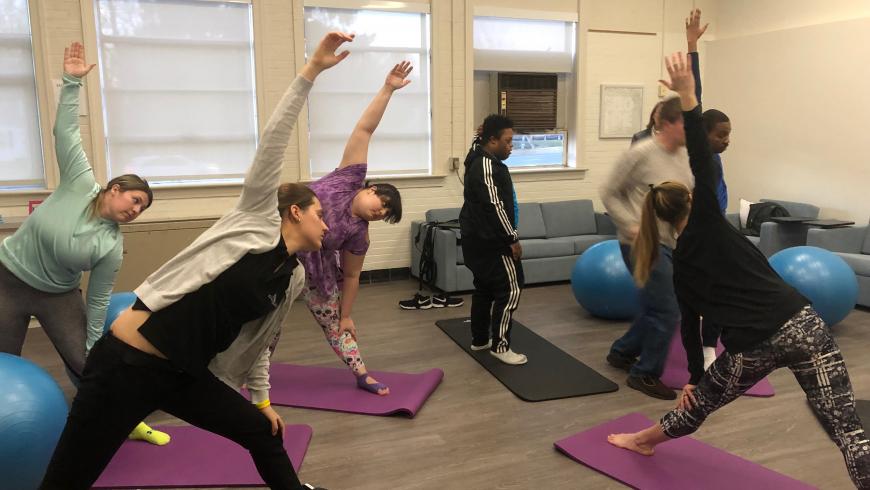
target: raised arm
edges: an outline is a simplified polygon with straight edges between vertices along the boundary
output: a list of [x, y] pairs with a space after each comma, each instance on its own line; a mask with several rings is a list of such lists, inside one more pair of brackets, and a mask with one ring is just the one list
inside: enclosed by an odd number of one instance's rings
[[695, 93], [699, 103], [702, 101], [702, 91], [700, 71], [700, 63], [698, 51], [698, 41], [703, 35], [710, 24], [701, 25], [701, 9], [693, 9], [685, 20], [686, 34], [688, 49], [688, 53], [691, 58], [692, 64], [692, 70], [695, 82]]
[[335, 54], [342, 44], [353, 41], [354, 35], [337, 32], [331, 32], [322, 39], [316, 50], [289, 88], [270, 117], [263, 130], [253, 162], [246, 176], [237, 208], [243, 211], [259, 214], [271, 214], [277, 211], [277, 190], [279, 186], [284, 154], [297, 119], [315, 79], [321, 72], [334, 66], [348, 56], [348, 51]]
[[674, 53], [670, 59], [665, 59], [667, 69], [670, 77], [670, 81], [659, 80], [662, 84], [679, 95], [683, 112], [687, 148], [690, 160], [690, 166], [695, 178], [695, 188], [693, 194], [692, 216], [701, 213], [711, 213], [717, 216], [721, 217], [717, 194], [718, 171], [713, 160], [713, 155], [703, 126], [701, 108], [696, 97], [694, 89], [694, 79], [691, 66], [691, 58], [686, 57], [681, 53]]
[[394, 92], [408, 85], [411, 81], [407, 79], [413, 68], [409, 62], [404, 61], [394, 66], [388, 74], [384, 84], [361, 116], [347, 142], [339, 168], [352, 164], [367, 163], [367, 157], [370, 141], [384, 114], [387, 106]]
[[55, 149], [60, 175], [60, 186], [65, 187], [81, 183], [82, 191], [87, 192], [93, 189], [95, 180], [91, 166], [83, 149], [79, 123], [79, 94], [83, 78], [94, 68], [94, 64], [87, 64], [83, 47], [79, 42], [75, 42], [65, 49], [63, 64], [64, 69], [63, 80], [53, 133], [55, 137]]

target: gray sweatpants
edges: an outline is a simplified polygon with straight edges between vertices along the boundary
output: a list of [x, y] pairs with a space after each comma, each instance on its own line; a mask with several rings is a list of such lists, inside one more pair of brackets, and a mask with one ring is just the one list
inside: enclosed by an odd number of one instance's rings
[[48, 293], [35, 289], [19, 279], [0, 263], [0, 352], [7, 353], [20, 356], [31, 316], [35, 316], [38, 320], [68, 369], [80, 378], [85, 362], [87, 315], [81, 292], [78, 288], [62, 293]]

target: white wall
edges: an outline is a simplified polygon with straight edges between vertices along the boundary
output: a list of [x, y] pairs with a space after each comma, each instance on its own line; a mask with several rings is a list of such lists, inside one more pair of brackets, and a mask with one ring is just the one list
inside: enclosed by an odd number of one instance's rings
[[[462, 189], [455, 173], [450, 172], [450, 157], [463, 159], [473, 130], [476, 126], [473, 67], [469, 23], [475, 6], [574, 13], [580, 18], [577, 87], [576, 95], [567, 98], [579, 124], [577, 164], [587, 172], [522, 174], [514, 177], [520, 201], [547, 201], [583, 198], [592, 198], [600, 209], [596, 189], [618, 155], [628, 146], [628, 140], [598, 140], [599, 84], [604, 83], [640, 83], [647, 87], [644, 104], [647, 113], [659, 96], [655, 82], [660, 76], [663, 53], [684, 48], [683, 19], [695, 3], [710, 14], [713, 0], [535, 0], [433, 0], [432, 4], [433, 139], [434, 173], [442, 177], [393, 181], [403, 193], [405, 217], [400, 225], [373, 224], [371, 232], [372, 244], [364, 268], [408, 267], [410, 254], [410, 221], [421, 218], [427, 209], [462, 205]], [[295, 73], [300, 55], [301, 0], [256, 0], [254, 10], [259, 116], [262, 124]], [[83, 41], [94, 57], [93, 35], [82, 20], [82, 6], [94, 0], [30, 0], [40, 35], [35, 44], [45, 65], [38, 66], [39, 76], [47, 80], [60, 77], [63, 46], [74, 40]], [[143, 216], [143, 220], [215, 217], [230, 207], [236, 199], [238, 188], [205, 188], [159, 191], [154, 206]], [[303, 178], [304, 116], [286, 155], [284, 177], [290, 181]], [[44, 197], [45, 193], [0, 193], [0, 215], [24, 216], [27, 200]], [[93, 157], [98, 138], [92, 138], [94, 123], [89, 115], [80, 118], [86, 152]], [[99, 113], [98, 104], [92, 96], [89, 114]], [[49, 168], [55, 165], [50, 153], [45, 161]], [[50, 127], [52, 121], [46, 117], [41, 123]], [[49, 100], [47, 89], [43, 89], [43, 100]]]
[[731, 1], [719, 5], [718, 39], [708, 44], [705, 106], [721, 109], [733, 120], [732, 145], [723, 156], [730, 197], [730, 208], [735, 210], [740, 199], [776, 198], [813, 203], [821, 207], [823, 217], [850, 219], [862, 224], [870, 217], [870, 199], [866, 198], [870, 185], [870, 166], [866, 148], [870, 99], [867, 83], [870, 74], [870, 2], [844, 1], [767, 1], [763, 2]]

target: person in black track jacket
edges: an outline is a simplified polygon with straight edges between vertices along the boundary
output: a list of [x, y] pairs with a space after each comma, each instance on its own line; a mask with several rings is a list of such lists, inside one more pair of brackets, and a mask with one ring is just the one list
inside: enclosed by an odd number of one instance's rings
[[473, 272], [475, 289], [471, 308], [472, 350], [489, 349], [492, 356], [507, 364], [518, 365], [527, 363], [527, 356], [511, 351], [510, 338], [512, 312], [517, 308], [524, 283], [523, 269], [520, 261], [522, 252], [518, 237], [512, 181], [509, 170], [502, 160], [507, 159], [512, 150], [513, 124], [509, 118], [494, 114], [486, 118], [465, 160], [464, 203], [460, 213], [462, 248], [465, 264]]

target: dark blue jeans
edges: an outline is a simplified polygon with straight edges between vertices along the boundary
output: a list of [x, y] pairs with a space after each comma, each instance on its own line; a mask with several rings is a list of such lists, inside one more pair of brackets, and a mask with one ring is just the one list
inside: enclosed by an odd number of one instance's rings
[[[662, 375], [671, 340], [681, 316], [673, 284], [673, 274], [672, 251], [669, 247], [661, 246], [659, 256], [645, 286], [639, 293], [640, 311], [627, 332], [613, 343], [611, 351], [625, 357], [639, 357], [638, 361], [631, 367], [630, 374], [636, 376], [646, 375], [658, 378]], [[620, 244], [622, 255], [629, 270], [634, 271], [631, 262], [631, 250], [629, 245]]]

